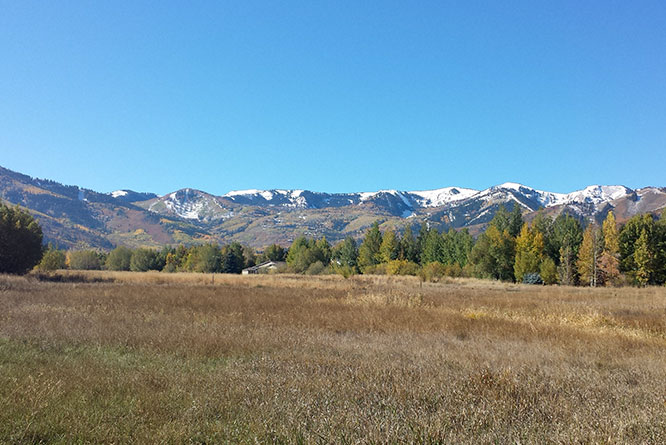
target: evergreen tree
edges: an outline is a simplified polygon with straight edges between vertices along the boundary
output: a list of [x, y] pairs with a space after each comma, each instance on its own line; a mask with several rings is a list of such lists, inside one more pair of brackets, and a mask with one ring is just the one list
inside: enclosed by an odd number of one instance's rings
[[454, 256], [454, 260], [461, 268], [465, 267], [468, 262], [471, 251], [474, 245], [474, 239], [469, 233], [468, 229], [465, 228], [459, 231], [454, 232], [455, 249]]
[[[223, 273], [240, 274], [245, 266], [245, 259], [242, 245], [236, 242], [232, 242], [231, 244], [223, 246], [221, 250], [221, 257], [219, 263], [219, 271]], [[214, 250], [219, 252], [219, 248]], [[212, 272], [218, 270], [209, 270]]]
[[422, 264], [428, 264], [423, 260], [422, 255], [427, 237], [430, 230], [428, 224], [425, 222], [423, 222], [420, 227], [418, 236], [416, 240], [418, 252], [418, 262]]
[[353, 237], [349, 236], [343, 240], [334, 250], [333, 256], [337, 261], [340, 265], [349, 267], [356, 271], [358, 264], [358, 250], [356, 242]]
[[[620, 261], [620, 270], [635, 278], [639, 268], [650, 271], [648, 284], [653, 284], [660, 285], [666, 283], [666, 223], [661, 220], [656, 222], [652, 216], [648, 214], [633, 216], [624, 226], [620, 232], [619, 239]], [[641, 236], [645, 231], [646, 244], [646, 248], [650, 258], [650, 264], [639, 267], [636, 257], [636, 250], [638, 246], [638, 241]], [[645, 261], [645, 252], [642, 252], [642, 260]]]
[[367, 232], [365, 237], [359, 249], [359, 265], [362, 271], [363, 270], [368, 267], [381, 263], [381, 255], [380, 250], [382, 242], [382, 235], [380, 231], [378, 222], [375, 222]]
[[285, 249], [281, 246], [277, 244], [272, 244], [266, 248], [264, 252], [260, 258], [260, 262], [269, 261], [286, 261], [286, 253]]
[[405, 229], [403, 236], [400, 240], [399, 253], [399, 258], [405, 260], [416, 263], [419, 261], [419, 254], [417, 241], [414, 237], [411, 226], [408, 225]]
[[421, 254], [421, 260], [425, 265], [433, 262], [439, 262], [443, 264], [443, 241], [441, 236], [436, 229], [429, 229], [425, 238]]
[[579, 221], [571, 216], [562, 214], [555, 219], [553, 226], [553, 243], [559, 252], [559, 267], [560, 281], [562, 284], [573, 285], [577, 284], [578, 278], [576, 263], [578, 256], [578, 252], [583, 236], [583, 230]]
[[512, 211], [509, 217], [508, 228], [509, 234], [514, 238], [518, 236], [524, 224], [523, 218], [522, 216], [521, 205], [514, 201]]
[[504, 232], [505, 230], [509, 231], [510, 223], [511, 216], [504, 206], [505, 205], [500, 205], [494, 216], [490, 223], [490, 225], [495, 227], [500, 233]]
[[314, 258], [314, 262], [319, 261], [325, 266], [330, 264], [332, 254], [332, 250], [330, 245], [324, 236], [315, 242], [315, 250], [313, 253]]
[[602, 250], [602, 240], [600, 231], [594, 224], [590, 224], [585, 230], [580, 248], [579, 247], [578, 259], [576, 263], [577, 269], [582, 283], [594, 287], [601, 283], [600, 274], [600, 262]]

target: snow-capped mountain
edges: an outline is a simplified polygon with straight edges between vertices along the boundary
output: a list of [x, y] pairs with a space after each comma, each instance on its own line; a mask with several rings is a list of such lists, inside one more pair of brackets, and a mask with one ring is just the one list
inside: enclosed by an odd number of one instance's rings
[[386, 227], [401, 227], [426, 223], [439, 229], [466, 228], [477, 234], [502, 206], [510, 209], [518, 205], [528, 220], [540, 208], [553, 216], [566, 212], [579, 218], [601, 221], [609, 210], [613, 210], [621, 223], [634, 215], [644, 213], [661, 213], [666, 206], [666, 188], [648, 187], [633, 190], [621, 185], [594, 185], [568, 193], [549, 192], [510, 182], [479, 190], [455, 186], [421, 191], [382, 190], [371, 192], [345, 193], [327, 193], [304, 190], [247, 190], [233, 191], [220, 196], [189, 188], [182, 189], [162, 196], [123, 189], [108, 193], [101, 193], [44, 179], [37, 179], [0, 167], [0, 201], [26, 207], [38, 217], [46, 239], [63, 247], [89, 246], [108, 249], [117, 244], [157, 246], [167, 244], [239, 241], [259, 248], [275, 242], [287, 245], [296, 237], [303, 234], [314, 237], [324, 236], [334, 243], [348, 236], [361, 237], [372, 222], [378, 220]]

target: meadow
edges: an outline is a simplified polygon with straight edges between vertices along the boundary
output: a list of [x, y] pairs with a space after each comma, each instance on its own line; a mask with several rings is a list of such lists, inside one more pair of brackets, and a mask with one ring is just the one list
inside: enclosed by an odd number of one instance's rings
[[439, 283], [422, 283], [412, 277], [358, 276], [345, 279], [339, 276], [227, 275], [91, 272], [58, 272], [52, 275], [0, 276], [0, 443], [655, 443], [666, 443], [666, 288], [587, 288], [517, 285], [467, 279], [449, 279]]

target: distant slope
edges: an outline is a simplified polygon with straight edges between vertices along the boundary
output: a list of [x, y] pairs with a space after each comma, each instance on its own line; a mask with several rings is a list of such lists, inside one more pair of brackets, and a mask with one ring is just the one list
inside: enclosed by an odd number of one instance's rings
[[481, 190], [453, 187], [422, 191], [383, 190], [375, 192], [343, 193], [334, 194], [301, 190], [255, 190], [233, 191], [220, 197], [188, 187], [163, 196], [126, 190], [103, 193], [35, 178], [0, 167], [0, 199], [8, 203], [24, 206], [40, 220], [47, 240], [66, 248], [89, 247], [109, 249], [117, 245], [140, 246], [156, 246], [181, 243], [186, 244], [209, 242], [224, 243], [238, 241], [256, 247], [262, 247], [275, 242], [287, 245], [299, 235], [318, 237], [325, 236], [334, 243], [348, 236], [360, 237], [376, 219], [385, 227], [402, 227], [427, 222], [436, 228], [469, 228], [474, 234], [482, 230], [501, 205], [510, 208], [518, 204], [528, 220], [539, 208], [552, 215], [566, 212], [582, 219], [590, 218], [600, 221], [613, 209], [619, 222], [639, 213], [657, 212], [666, 207], [666, 188], [648, 187], [635, 190], [619, 185], [606, 186], [596, 185], [566, 194], [543, 191], [515, 183], [506, 183]]

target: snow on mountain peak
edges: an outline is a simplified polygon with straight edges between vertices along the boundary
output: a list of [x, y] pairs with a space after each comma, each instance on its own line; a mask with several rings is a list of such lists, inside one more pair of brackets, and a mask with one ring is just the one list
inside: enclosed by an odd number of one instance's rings
[[125, 196], [128, 194], [128, 191], [124, 190], [117, 190], [112, 192], [111, 193], [112, 197], [116, 198], [120, 197]]
[[448, 203], [466, 199], [478, 193], [478, 190], [456, 187], [447, 187], [433, 190], [413, 191], [409, 192], [410, 194], [418, 196], [421, 199], [417, 199], [420, 206], [427, 207], [435, 207], [444, 205]]

